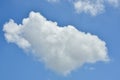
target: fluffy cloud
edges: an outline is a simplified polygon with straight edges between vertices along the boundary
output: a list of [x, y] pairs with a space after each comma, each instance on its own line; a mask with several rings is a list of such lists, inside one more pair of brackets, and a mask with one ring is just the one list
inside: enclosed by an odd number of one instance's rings
[[81, 12], [90, 13], [91, 15], [95, 15], [99, 13], [104, 11], [104, 7], [103, 2], [102, 0], [91, 0], [93, 1], [89, 0], [85, 0], [81, 1], [83, 0], [79, 0], [75, 2], [74, 1], [74, 6], [77, 12], [80, 13]]
[[101, 61], [105, 62], [109, 60], [108, 56], [107, 51], [106, 43], [100, 39], [95, 35], [93, 35], [89, 33], [82, 32], [78, 30], [73, 26], [70, 25], [62, 27], [58, 26], [56, 22], [53, 22], [48, 20], [39, 13], [33, 12], [31, 12], [28, 18], [24, 18], [21, 25], [20, 23], [19, 25], [12, 20], [11, 20], [5, 24], [3, 30], [5, 33], [5, 37], [8, 42], [14, 43], [18, 45], [21, 48], [25, 50], [28, 49], [33, 52], [31, 54], [39, 60], [37, 61], [44, 62], [47, 67], [52, 70], [61, 74], [66, 75], [70, 73], [72, 71], [80, 67], [86, 63], [95, 63], [99, 61]]
[[[72, 3], [77, 13], [81, 13], [82, 12], [92, 14], [90, 15], [94, 16], [101, 13], [105, 10], [105, 4], [109, 4], [113, 6], [118, 7], [120, 3], [120, 0], [68, 0], [68, 2]], [[54, 2], [52, 1], [56, 2], [54, 1], [60, 1], [58, 0], [53, 1], [55, 0], [49, 0], [49, 2]]]

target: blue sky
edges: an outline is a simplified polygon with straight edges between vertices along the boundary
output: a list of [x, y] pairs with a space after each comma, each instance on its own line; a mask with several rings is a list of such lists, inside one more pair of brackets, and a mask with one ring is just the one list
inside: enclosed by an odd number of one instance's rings
[[[66, 1], [57, 2], [57, 3], [52, 2], [52, 3], [45, 0], [30, 0], [32, 1], [26, 0], [1, 0], [0, 3], [0, 12], [1, 10], [0, 17], [0, 80], [119, 80], [120, 78], [119, 73], [120, 75], [120, 68], [119, 70], [120, 64], [120, 48], [120, 36], [119, 38], [120, 30], [120, 7], [113, 7], [107, 3], [103, 5], [105, 5], [105, 9], [106, 10], [101, 13], [94, 16], [88, 13], [83, 12], [81, 13], [76, 13], [74, 6], [70, 2]], [[110, 62], [106, 63], [102, 62], [98, 62], [94, 64], [86, 64], [81, 67], [76, 69], [66, 76], [61, 75], [49, 69], [47, 69], [43, 62], [40, 62], [35, 58], [31, 55], [27, 55], [25, 51], [17, 46], [16, 44], [8, 43], [5, 38], [4, 36], [3, 27], [4, 24], [10, 20], [8, 19], [13, 19], [16, 23], [20, 24], [22, 23], [22, 19], [28, 17], [28, 16], [31, 11], [40, 12], [43, 16], [49, 20], [54, 21], [58, 23], [58, 26], [63, 26], [72, 25], [77, 29], [84, 32], [89, 32], [98, 36], [98, 37], [106, 42], [108, 50], [108, 54], [110, 58]], [[92, 70], [89, 68], [93, 68]]]

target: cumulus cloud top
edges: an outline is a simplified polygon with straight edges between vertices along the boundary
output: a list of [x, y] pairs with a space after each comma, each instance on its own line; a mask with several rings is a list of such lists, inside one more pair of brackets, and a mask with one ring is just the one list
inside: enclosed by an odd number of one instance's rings
[[[94, 16], [101, 13], [105, 11], [105, 5], [108, 4], [109, 4], [115, 7], [118, 7], [120, 3], [120, 0], [68, 0], [68, 2], [72, 3], [77, 13], [81, 13], [82, 12], [92, 14], [90, 15]], [[56, 2], [61, 0], [49, 0], [49, 2]]]
[[13, 43], [17, 44], [20, 48], [25, 49], [23, 50], [30, 49], [32, 52], [33, 56], [34, 56], [40, 61], [44, 62], [46, 66], [50, 69], [54, 71], [62, 74], [65, 75], [69, 74], [72, 71], [80, 67], [86, 63], [95, 63], [99, 61], [101, 61], [105, 62], [109, 60], [108, 56], [107, 51], [106, 43], [95, 35], [93, 35], [89, 33], [82, 32], [76, 29], [74, 26], [70, 25], [62, 27], [58, 26], [56, 22], [53, 22], [48, 20], [39, 13], [35, 12], [30, 12], [29, 17], [23, 19], [22, 24], [19, 24], [19, 25], [12, 20], [11, 20], [4, 25], [3, 30], [5, 33], [5, 37], [7, 41]]

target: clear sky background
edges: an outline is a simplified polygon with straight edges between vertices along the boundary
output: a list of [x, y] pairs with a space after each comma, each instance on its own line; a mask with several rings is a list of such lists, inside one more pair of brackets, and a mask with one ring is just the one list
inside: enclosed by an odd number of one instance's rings
[[[0, 80], [120, 80], [120, 7], [115, 8], [108, 4], [105, 4], [105, 11], [102, 13], [95, 16], [93, 16], [88, 13], [83, 13], [85, 12], [80, 13], [76, 13], [74, 8], [72, 4], [68, 2], [63, 0], [63, 1], [55, 3], [49, 3], [48, 1], [44, 0], [0, 0]], [[108, 50], [108, 54], [110, 58], [111, 61], [109, 63], [99, 62], [95, 64], [87, 64], [80, 68], [74, 71], [70, 74], [66, 76], [59, 75], [52, 71], [46, 68], [44, 64], [37, 61], [33, 56], [25, 54], [25, 52], [20, 48], [14, 44], [10, 43], [8, 43], [5, 39], [3, 29], [3, 25], [10, 19], [14, 19], [17, 24], [21, 23], [23, 18], [27, 18], [30, 11], [40, 12], [41, 14], [49, 20], [57, 22], [59, 26], [73, 25], [74, 26], [80, 31], [89, 32], [96, 35], [101, 39], [105, 41], [107, 45]]]

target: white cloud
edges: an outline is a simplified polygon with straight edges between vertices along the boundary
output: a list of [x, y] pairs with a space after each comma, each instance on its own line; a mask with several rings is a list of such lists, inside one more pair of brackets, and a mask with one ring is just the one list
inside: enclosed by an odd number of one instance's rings
[[30, 47], [30, 43], [21, 36], [19, 35], [21, 32], [21, 28], [22, 30], [21, 25], [17, 25], [16, 22], [15, 24], [13, 20], [10, 20], [9, 23], [6, 23], [3, 30], [8, 33], [5, 34], [6, 41], [7, 40], [9, 42], [15, 43], [20, 47], [24, 49], [28, 49], [26, 48]]
[[104, 2], [100, 0], [93, 1], [89, 0], [83, 0], [85, 1], [79, 0], [75, 2], [74, 1], [74, 6], [77, 12], [80, 13], [82, 12], [89, 13], [94, 16], [95, 15], [104, 11], [104, 5], [102, 3]]
[[39, 13], [31, 12], [28, 18], [23, 19], [22, 24], [19, 24], [19, 25], [12, 20], [5, 24], [3, 30], [5, 33], [5, 37], [8, 42], [14, 43], [18, 45], [20, 47], [25, 50], [29, 48], [32, 52], [35, 57], [40, 61], [44, 62], [47, 67], [52, 70], [62, 74], [65, 75], [69, 74], [72, 71], [80, 67], [86, 63], [95, 63], [99, 61], [101, 61], [105, 62], [109, 60], [107, 53], [107, 50], [106, 43], [100, 39], [95, 35], [93, 35], [89, 33], [82, 32], [78, 30], [73, 26], [70, 25], [62, 27], [58, 26], [56, 22], [53, 22], [48, 20]]
[[[81, 13], [82, 12], [92, 14], [90, 15], [94, 16], [101, 13], [105, 11], [105, 9], [106, 3], [111, 5], [115, 7], [118, 7], [120, 3], [120, 0], [68, 0], [68, 2], [72, 3], [77, 13]], [[49, 2], [52, 2], [54, 0], [49, 0]]]

